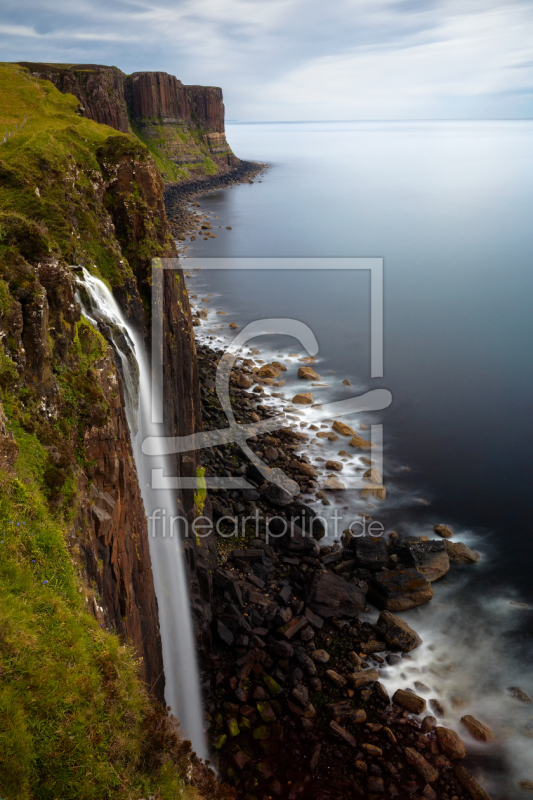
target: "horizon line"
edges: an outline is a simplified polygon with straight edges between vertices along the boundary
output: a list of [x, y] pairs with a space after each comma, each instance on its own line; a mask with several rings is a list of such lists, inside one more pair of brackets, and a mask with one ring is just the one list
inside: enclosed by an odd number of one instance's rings
[[348, 122], [352, 123], [371, 122], [483, 122], [518, 121], [533, 121], [533, 117], [500, 117], [496, 118], [375, 118], [353, 119], [292, 120], [243, 120], [229, 119], [225, 120], [226, 124], [230, 123], [239, 124], [299, 124], [322, 123], [344, 123]]

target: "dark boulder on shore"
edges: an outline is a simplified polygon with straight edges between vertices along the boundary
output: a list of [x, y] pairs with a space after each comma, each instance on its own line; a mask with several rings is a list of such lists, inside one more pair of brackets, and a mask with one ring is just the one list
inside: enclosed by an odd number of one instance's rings
[[430, 583], [423, 574], [415, 569], [403, 569], [394, 571], [377, 573], [369, 579], [369, 585], [368, 598], [376, 607], [390, 611], [402, 611], [428, 602], [433, 596], [433, 589]]
[[417, 542], [407, 541], [399, 542], [393, 547], [393, 552], [397, 554], [401, 563], [408, 567], [413, 567], [421, 573], [430, 581], [437, 580], [448, 572], [450, 567], [450, 563], [445, 542], [441, 540], [436, 540], [432, 541]]
[[341, 577], [330, 572], [325, 571], [315, 573], [309, 586], [307, 596], [307, 601], [310, 609], [326, 619], [339, 616], [354, 617], [364, 608], [365, 596], [361, 589], [349, 583]]
[[350, 543], [350, 547], [360, 567], [375, 572], [382, 570], [387, 564], [389, 556], [385, 540], [370, 536], [369, 537], [359, 538], [354, 537]]
[[421, 637], [403, 620], [388, 611], [382, 611], [379, 616], [376, 628], [383, 637], [385, 641], [390, 648], [409, 652], [419, 646], [422, 642]]

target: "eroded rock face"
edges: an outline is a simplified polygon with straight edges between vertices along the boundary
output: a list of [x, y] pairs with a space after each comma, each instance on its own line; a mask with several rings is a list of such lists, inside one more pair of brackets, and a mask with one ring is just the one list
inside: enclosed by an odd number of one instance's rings
[[107, 125], [119, 131], [127, 133], [129, 129], [128, 112], [125, 96], [126, 76], [118, 68], [100, 65], [55, 65], [24, 62], [18, 62], [23, 66], [28, 68], [32, 74], [41, 79], [49, 80], [63, 93], [73, 94], [80, 102], [80, 110], [83, 115], [99, 123]]

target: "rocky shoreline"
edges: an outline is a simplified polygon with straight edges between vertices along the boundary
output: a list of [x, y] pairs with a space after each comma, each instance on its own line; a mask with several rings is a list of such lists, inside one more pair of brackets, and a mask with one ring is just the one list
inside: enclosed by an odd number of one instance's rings
[[[444, 713], [438, 697], [431, 696], [409, 655], [422, 640], [396, 613], [432, 599], [432, 582], [447, 572], [451, 562], [472, 563], [478, 556], [461, 543], [450, 543], [450, 529], [436, 525], [436, 538], [399, 539], [393, 531], [380, 538], [343, 535], [342, 542], [319, 548], [324, 531], [312, 508], [267, 481], [236, 446], [224, 445], [201, 451], [206, 476], [243, 476], [256, 488], [240, 491], [210, 490], [210, 512], [221, 533], [216, 539], [219, 567], [213, 572], [213, 646], [201, 655], [210, 744], [218, 756], [219, 775], [245, 800], [271, 798], [319, 800], [349, 798], [485, 799], [489, 796], [461, 764], [467, 752], [458, 734], [437, 722]], [[314, 480], [305, 454], [298, 454], [306, 435], [287, 427], [251, 438], [249, 445], [271, 468], [280, 467], [307, 493]], [[249, 358], [231, 371], [229, 398], [240, 422], [257, 422], [277, 413], [251, 385], [260, 386], [259, 367]], [[205, 430], [227, 427], [227, 420], [215, 392], [215, 372], [222, 352], [198, 342], [197, 349]], [[379, 675], [389, 665], [405, 663], [405, 686], [390, 697]], [[490, 741], [493, 733], [481, 722], [465, 715], [463, 727], [479, 741]], [[376, 624], [363, 621], [370, 604], [381, 611]], [[237, 522], [240, 538], [231, 536]], [[287, 524], [292, 533], [282, 535]]]
[[195, 199], [202, 195], [220, 188], [226, 188], [237, 184], [253, 182], [254, 178], [264, 173], [269, 165], [241, 160], [236, 166], [219, 175], [199, 178], [194, 180], [168, 184], [165, 186], [164, 193], [167, 216], [171, 229], [178, 242], [185, 241], [187, 236], [196, 237], [196, 233], [203, 233], [198, 227], [199, 220], [198, 215], [193, 209], [199, 205]]

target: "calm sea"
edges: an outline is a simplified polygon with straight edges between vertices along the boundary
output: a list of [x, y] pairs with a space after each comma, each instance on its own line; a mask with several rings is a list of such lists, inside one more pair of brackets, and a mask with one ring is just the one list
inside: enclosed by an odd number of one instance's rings
[[[389, 388], [394, 398], [390, 408], [367, 419], [384, 425], [385, 477], [390, 498], [375, 515], [397, 530], [431, 534], [431, 525], [444, 521], [484, 555], [480, 564], [444, 581], [431, 605], [411, 613], [414, 624], [442, 647], [453, 648], [456, 674], [448, 695], [460, 687], [469, 701], [468, 711], [450, 711], [449, 724], [457, 726], [461, 713], [477, 713], [497, 729], [513, 726], [490, 752], [468, 740], [475, 768], [495, 791], [515, 793], [518, 780], [533, 780], [529, 768], [533, 710], [505, 694], [510, 684], [531, 691], [531, 610], [515, 604], [533, 602], [533, 494], [532, 490], [533, 396], [533, 121], [453, 121], [445, 122], [378, 122], [230, 124], [226, 134], [238, 156], [271, 164], [261, 181], [218, 191], [201, 199], [202, 207], [218, 216], [212, 221], [218, 238], [193, 242], [187, 255], [221, 257], [312, 257], [383, 256], [385, 283], [384, 378], [370, 379], [369, 274], [329, 269], [321, 272], [209, 271], [194, 279], [199, 292], [216, 294], [219, 308], [228, 310], [239, 323], [270, 317], [295, 317], [311, 326], [320, 345], [318, 371], [330, 384], [328, 400], [344, 398], [341, 379], [348, 377], [357, 388]], [[417, 656], [421, 672], [431, 671], [431, 655], [427, 651]], [[271, 343], [289, 353], [292, 344], [282, 340]], [[391, 673], [390, 682], [405, 686], [405, 677]]]

